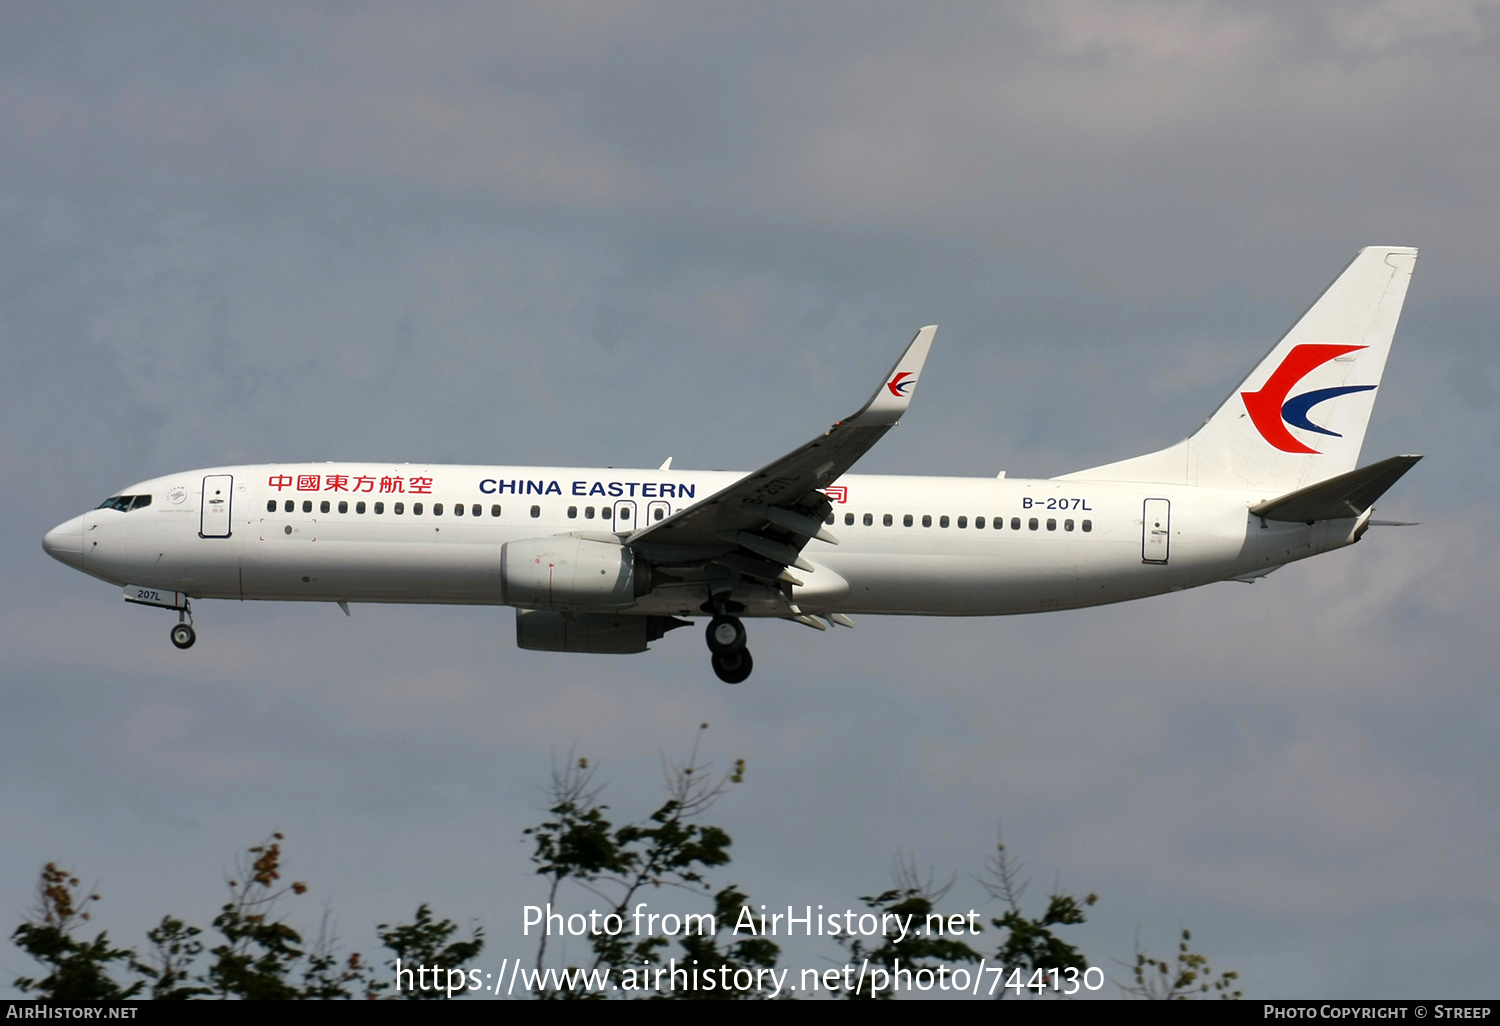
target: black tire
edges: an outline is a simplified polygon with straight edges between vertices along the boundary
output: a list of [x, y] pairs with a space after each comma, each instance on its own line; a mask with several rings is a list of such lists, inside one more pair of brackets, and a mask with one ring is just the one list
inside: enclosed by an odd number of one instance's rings
[[172, 643], [178, 648], [184, 650], [192, 647], [196, 639], [195, 631], [191, 625], [181, 623], [174, 626], [171, 630], [170, 635]]
[[749, 677], [753, 669], [753, 660], [750, 653], [747, 649], [742, 648], [737, 652], [722, 656], [717, 654], [713, 655], [711, 660], [714, 671], [721, 680], [729, 684], [739, 684]]
[[727, 656], [742, 650], [746, 642], [746, 630], [738, 617], [720, 615], [712, 618], [705, 632], [706, 641], [711, 652], [717, 656]]

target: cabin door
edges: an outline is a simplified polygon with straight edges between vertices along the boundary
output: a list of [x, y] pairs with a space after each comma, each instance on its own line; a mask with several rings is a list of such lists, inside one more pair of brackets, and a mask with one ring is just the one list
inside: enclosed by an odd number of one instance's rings
[[1170, 502], [1165, 499], [1145, 499], [1144, 504], [1142, 558], [1144, 563], [1167, 564], [1169, 556], [1170, 522]]
[[200, 536], [206, 538], [229, 538], [231, 533], [232, 475], [210, 475], [204, 477], [200, 510]]

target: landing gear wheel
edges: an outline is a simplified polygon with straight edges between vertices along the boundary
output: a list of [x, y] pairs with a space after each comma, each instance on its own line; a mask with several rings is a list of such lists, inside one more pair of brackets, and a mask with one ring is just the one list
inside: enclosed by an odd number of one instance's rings
[[726, 655], [714, 654], [711, 660], [714, 671], [721, 680], [729, 684], [737, 684], [749, 678], [753, 668], [753, 662], [750, 652], [742, 647], [739, 651]]
[[196, 639], [195, 631], [191, 625], [184, 623], [179, 623], [172, 628], [170, 634], [172, 643], [179, 649], [188, 649], [193, 645]]
[[731, 616], [719, 615], [712, 618], [706, 630], [706, 638], [709, 649], [716, 656], [729, 656], [743, 649], [746, 642], [746, 632], [740, 618]]

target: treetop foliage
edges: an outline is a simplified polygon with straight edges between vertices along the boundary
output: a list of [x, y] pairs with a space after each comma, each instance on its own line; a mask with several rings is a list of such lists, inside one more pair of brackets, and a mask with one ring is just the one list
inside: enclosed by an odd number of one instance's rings
[[[282, 883], [282, 834], [276, 834], [242, 854], [233, 877], [227, 881], [229, 898], [211, 924], [220, 942], [208, 949], [203, 930], [169, 914], [146, 933], [147, 951], [112, 947], [103, 931], [92, 942], [75, 937], [98, 893], [78, 900], [79, 879], [51, 862], [41, 871], [38, 905], [12, 935], [12, 941], [49, 971], [42, 978], [18, 977], [13, 985], [23, 993], [54, 1001], [122, 1000], [139, 997], [168, 1000], [214, 997], [225, 999], [330, 999], [381, 996], [391, 985], [379, 979], [359, 952], [339, 956], [326, 911], [311, 944], [279, 914], [283, 898], [304, 896], [309, 888], [301, 881]], [[423, 957], [430, 963], [456, 967], [471, 961], [483, 949], [482, 931], [476, 930], [469, 940], [446, 943], [459, 928], [447, 919], [434, 923], [427, 905], [421, 905], [412, 924], [379, 927], [382, 944], [398, 958]], [[401, 997], [433, 997], [433, 992], [402, 992]]]
[[[53, 862], [41, 870], [34, 905], [11, 939], [41, 966], [41, 973], [12, 981], [21, 993], [55, 1001], [111, 1000], [408, 998], [427, 999], [453, 996], [438, 983], [437, 966], [450, 973], [472, 965], [485, 949], [485, 932], [477, 925], [461, 936], [459, 925], [420, 903], [410, 922], [378, 925], [376, 935], [386, 956], [378, 965], [357, 951], [342, 955], [327, 908], [311, 936], [291, 926], [283, 911], [310, 891], [302, 880], [285, 880], [281, 832], [245, 850], [227, 881], [228, 897], [206, 931], [170, 914], [146, 932], [144, 950], [115, 946], [103, 930], [90, 940], [83, 936], [99, 894]], [[701, 818], [746, 777], [743, 759], [721, 774], [699, 757], [705, 725], [700, 726], [686, 760], [662, 763], [665, 799], [642, 820], [616, 823], [589, 760], [570, 756], [552, 769], [544, 821], [526, 830], [535, 874], [544, 880], [547, 906], [557, 905], [565, 887], [587, 892], [623, 924], [647, 891], [673, 887], [704, 908], [697, 932], [588, 931], [584, 966], [550, 966], [546, 930], [537, 942], [530, 996], [557, 999], [616, 997], [748, 999], [769, 996], [756, 987], [724, 987], [710, 992], [654, 987], [587, 988], [578, 984], [584, 977], [623, 980], [668, 960], [723, 979], [782, 972], [780, 946], [763, 933], [740, 936], [735, 924], [756, 917], [749, 897], [735, 882], [714, 879], [731, 861], [731, 836]], [[912, 924], [925, 927], [953, 885], [898, 854], [892, 868], [893, 885], [858, 899], [877, 916], [881, 934], [838, 936], [842, 958], [889, 975], [989, 964], [1026, 977], [1062, 969], [1098, 973], [1066, 935], [1099, 900], [1093, 892], [1079, 899], [1056, 886], [1038, 917], [1027, 914], [1022, 901], [1029, 881], [1000, 841], [977, 880], [1000, 909], [985, 925], [971, 912], [966, 931], [907, 929]], [[1131, 981], [1118, 986], [1128, 996], [1158, 999], [1201, 997], [1240, 998], [1237, 972], [1215, 972], [1184, 930], [1173, 958], [1156, 959], [1137, 947]], [[832, 996], [859, 1000], [892, 997], [891, 988], [874, 994], [872, 986], [827, 987]], [[433, 970], [433, 985], [400, 985], [418, 965]], [[980, 931], [994, 933], [988, 944], [980, 944]], [[713, 930], [703, 929], [711, 907]]]

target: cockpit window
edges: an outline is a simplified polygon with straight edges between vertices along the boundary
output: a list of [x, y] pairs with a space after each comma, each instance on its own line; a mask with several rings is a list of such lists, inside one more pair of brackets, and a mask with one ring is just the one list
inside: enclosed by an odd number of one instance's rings
[[147, 507], [152, 503], [152, 495], [145, 495], [125, 495], [109, 497], [100, 504], [98, 509], [114, 509], [122, 512]]

